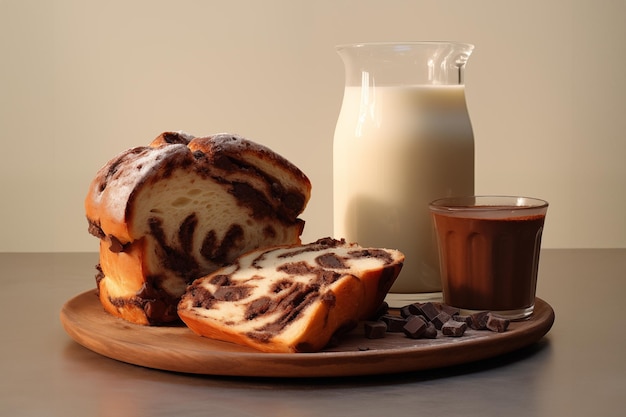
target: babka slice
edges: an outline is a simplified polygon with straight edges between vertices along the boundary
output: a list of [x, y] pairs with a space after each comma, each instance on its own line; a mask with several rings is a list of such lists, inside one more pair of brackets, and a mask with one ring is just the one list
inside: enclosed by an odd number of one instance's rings
[[311, 188], [309, 180], [295, 165], [266, 147], [236, 135], [222, 134], [197, 138], [181, 133], [165, 132], [147, 146], [129, 149], [109, 161], [97, 174], [90, 186], [85, 205], [90, 232], [100, 239], [100, 272], [97, 277], [100, 300], [107, 312], [138, 324], [162, 324], [177, 320], [176, 304], [190, 282], [230, 263], [241, 254], [257, 248], [288, 244], [299, 244], [304, 222], [298, 218], [309, 200]]
[[371, 317], [380, 306], [403, 266], [404, 255], [395, 249], [365, 248], [339, 240], [325, 238], [309, 244], [260, 249], [245, 254], [231, 264], [193, 282], [182, 297], [178, 307], [179, 316], [191, 330], [199, 335], [249, 346], [265, 352], [314, 352], [323, 349], [334, 335], [351, 328], [360, 320]]

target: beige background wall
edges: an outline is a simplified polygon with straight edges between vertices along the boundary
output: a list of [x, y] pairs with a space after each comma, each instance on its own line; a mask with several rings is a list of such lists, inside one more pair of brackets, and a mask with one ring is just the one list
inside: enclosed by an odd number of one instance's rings
[[125, 148], [145, 144], [164, 130], [184, 130], [198, 135], [224, 131], [236, 132], [267, 145], [302, 167], [314, 184], [313, 198], [303, 217], [307, 222], [305, 241], [332, 234], [331, 177], [332, 137], [342, 95], [343, 67], [333, 48], [338, 43], [405, 40], [460, 40], [477, 45], [466, 73], [468, 104], [476, 136], [477, 193], [508, 193], [543, 197], [551, 203], [544, 240], [544, 247], [626, 247], [626, 24], [626, 1], [574, 1], [300, 1], [278, 0], [261, 1], [49, 0], [0, 0], [0, 123], [2, 138], [0, 170], [0, 251], [97, 251], [97, 242], [87, 234], [82, 203], [90, 180], [100, 166]]

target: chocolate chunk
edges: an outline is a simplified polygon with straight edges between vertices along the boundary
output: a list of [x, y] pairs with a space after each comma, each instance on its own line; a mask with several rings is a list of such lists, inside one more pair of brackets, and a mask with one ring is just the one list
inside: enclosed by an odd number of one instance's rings
[[471, 322], [469, 324], [470, 327], [475, 330], [485, 330], [488, 318], [489, 311], [482, 311], [470, 315]]
[[241, 248], [243, 244], [244, 232], [242, 226], [233, 223], [220, 243], [214, 230], [210, 230], [203, 239], [200, 248], [200, 253], [205, 259], [218, 264], [225, 265], [230, 262], [229, 254]]
[[433, 323], [429, 322], [428, 324], [427, 322], [427, 327], [422, 335], [422, 338], [434, 339], [437, 337], [438, 333], [437, 329]]
[[284, 290], [289, 289], [294, 283], [292, 280], [288, 279], [283, 279], [279, 281], [274, 283], [270, 290], [270, 292], [277, 294], [283, 291]]
[[321, 251], [328, 249], [334, 248], [346, 244], [345, 239], [338, 240], [328, 237], [324, 237], [326, 238], [321, 238], [314, 242], [313, 243], [302, 246], [295, 247], [290, 250], [278, 255], [279, 259], [295, 257], [303, 253]]
[[100, 239], [102, 239], [106, 236], [102, 229], [101, 229], [99, 224], [90, 220], [88, 220], [88, 232], [94, 236]]
[[320, 281], [325, 284], [329, 285], [341, 278], [343, 275], [337, 272], [330, 270], [321, 269], [315, 271], [318, 275]]
[[284, 272], [290, 275], [304, 275], [311, 274], [315, 272], [315, 268], [311, 266], [305, 261], [299, 261], [297, 262], [291, 262], [282, 264], [276, 267], [277, 270]]
[[434, 303], [430, 302], [425, 302], [427, 303], [423, 303], [420, 307], [425, 317], [430, 321], [432, 321], [440, 312], [440, 311]]
[[339, 239], [335, 239], [328, 236], [326, 237], [320, 238], [315, 241], [315, 245], [319, 245], [323, 247], [331, 248], [340, 246], [345, 244], [346, 242], [344, 238]]
[[242, 248], [245, 243], [244, 240], [244, 229], [238, 224], [232, 224], [227, 231], [220, 245], [213, 254], [215, 263], [226, 264], [229, 262], [228, 254], [232, 251]]
[[213, 295], [216, 300], [225, 301], [237, 301], [249, 297], [254, 287], [241, 285], [239, 286], [229, 286], [223, 285], [216, 289]]
[[321, 294], [321, 302], [331, 307], [335, 305], [336, 303], [336, 296], [334, 292], [330, 290], [329, 290]]
[[403, 328], [403, 331], [406, 336], [410, 338], [415, 339], [419, 338], [426, 330], [427, 324], [423, 319], [417, 316], [410, 316], [406, 321], [406, 323]]
[[451, 319], [451, 316], [447, 313], [443, 311], [438, 314], [438, 315], [434, 317], [431, 321], [434, 325], [436, 329], [441, 330], [442, 327], [444, 323], [445, 323]]
[[231, 285], [230, 275], [218, 274], [212, 277], [209, 281], [209, 283], [216, 286]]
[[382, 315], [379, 319], [387, 324], [387, 331], [394, 333], [403, 332], [403, 328], [406, 323], [406, 320], [400, 317], [389, 314]]
[[195, 159], [202, 159], [206, 158], [206, 154], [203, 152], [199, 150], [197, 150], [192, 153], [192, 154]]
[[95, 277], [97, 289], [99, 292], [99, 288], [100, 282], [105, 276], [102, 270], [102, 268], [100, 264], [99, 263], [95, 265], [96, 272]]
[[124, 251], [124, 246], [118, 238], [112, 235], [107, 236], [107, 238], [109, 242], [109, 250], [114, 253], [119, 253]]
[[389, 253], [385, 249], [363, 248], [365, 249], [356, 250], [348, 252], [348, 255], [353, 258], [376, 258], [382, 260], [386, 265], [392, 263], [392, 259]]
[[274, 208], [264, 193], [245, 182], [232, 181], [230, 193], [235, 196], [241, 206], [248, 208], [252, 213], [252, 217], [259, 219], [272, 218], [278, 213], [275, 213]]
[[211, 309], [214, 304], [215, 304], [216, 300], [211, 292], [201, 286], [193, 284], [189, 286], [188, 291], [192, 294], [193, 300], [193, 307], [198, 308]]
[[375, 339], [384, 338], [387, 330], [387, 325], [382, 321], [365, 321], [364, 324], [365, 337], [371, 339]]
[[344, 269], [348, 268], [343, 259], [334, 253], [325, 253], [315, 258], [316, 263], [320, 266], [324, 268], [337, 269]]
[[168, 244], [168, 240], [165, 235], [163, 227], [163, 219], [155, 217], [151, 217], [147, 220], [150, 231], [154, 238], [158, 243], [157, 251], [163, 267], [175, 272], [189, 283], [200, 275], [200, 267], [197, 261], [191, 253], [185, 252]]
[[192, 138], [191, 136], [182, 132], [163, 132], [156, 140], [162, 139], [162, 141], [168, 144], [182, 144], [187, 145]]
[[416, 315], [415, 313], [411, 312], [411, 310], [409, 306], [408, 305], [400, 308], [400, 316], [404, 318], [408, 318], [409, 316]]
[[146, 300], [143, 306], [146, 317], [151, 325], [161, 324], [165, 322], [171, 322], [177, 318], [176, 305], [175, 303], [170, 303], [166, 300]]
[[129, 300], [125, 298], [114, 300], [109, 296], [109, 300], [115, 305], [130, 303], [142, 307], [151, 326], [173, 321], [177, 318], [176, 307], [177, 297], [173, 296], [163, 289], [162, 284], [164, 278], [160, 275], [148, 275], [141, 288], [136, 292], [136, 296]]
[[267, 225], [263, 230], [263, 235], [268, 239], [273, 239], [276, 237], [277, 233], [275, 229], [272, 225]]
[[468, 327], [466, 323], [453, 320], [450, 320], [444, 324], [441, 329], [443, 335], [453, 337], [459, 337], [463, 335]]
[[492, 331], [500, 333], [507, 330], [510, 323], [508, 319], [489, 313], [488, 318], [486, 324], [486, 328]]
[[187, 216], [179, 227], [178, 236], [180, 247], [183, 252], [191, 252], [192, 250], [194, 232], [198, 224], [198, 219], [196, 213], [192, 213]]
[[422, 314], [417, 314], [419, 315], [413, 315], [420, 318], [425, 322], [428, 324], [429, 322], [430, 324], [430, 320]]
[[424, 315], [422, 308], [421, 310], [422, 303], [413, 303], [406, 306], [407, 307], [409, 312], [413, 315]]
[[297, 221], [297, 217], [304, 207], [306, 199], [302, 194], [295, 192], [288, 192], [283, 195], [281, 199], [282, 203], [278, 208], [278, 212], [286, 217], [290, 220]]
[[217, 245], [217, 238], [215, 230], [210, 230], [203, 239], [200, 250], [200, 254], [207, 260], [213, 260], [213, 253], [215, 252]]
[[257, 316], [265, 314], [272, 306], [271, 298], [267, 297], [261, 297], [256, 299], [249, 304], [246, 310], [245, 316], [247, 320], [254, 320]]

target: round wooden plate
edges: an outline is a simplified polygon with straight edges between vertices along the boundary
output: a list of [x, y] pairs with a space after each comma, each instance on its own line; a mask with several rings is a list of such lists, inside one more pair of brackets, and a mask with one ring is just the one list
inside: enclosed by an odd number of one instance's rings
[[183, 325], [160, 327], [151, 327], [135, 325], [110, 315], [103, 310], [94, 289], [78, 295], [66, 302], [61, 311], [61, 321], [66, 331], [76, 342], [93, 351], [110, 358], [137, 365], [163, 370], [198, 374], [257, 377], [318, 377], [384, 374], [424, 370], [481, 360], [513, 351], [538, 341], [550, 330], [554, 321], [554, 312], [550, 305], [541, 299], [537, 299], [534, 314], [525, 321], [511, 322], [509, 329], [502, 333], [468, 330], [461, 338], [445, 337], [440, 334], [437, 339], [409, 339], [402, 334], [390, 333], [383, 339], [366, 339], [361, 325], [342, 339], [338, 347], [315, 353], [265, 353], [246, 347], [201, 337], [196, 335]]

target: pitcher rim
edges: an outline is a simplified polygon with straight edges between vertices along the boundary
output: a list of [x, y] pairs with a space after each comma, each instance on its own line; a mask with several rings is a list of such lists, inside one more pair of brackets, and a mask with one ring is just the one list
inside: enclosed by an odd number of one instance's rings
[[475, 49], [475, 45], [471, 43], [456, 41], [448, 41], [427, 40], [423, 41], [397, 41], [369, 42], [346, 43], [338, 44], [334, 47], [338, 51], [350, 48], [379, 47], [402, 46], [415, 46], [425, 45], [433, 46], [438, 45], [445, 46], [443, 45], [462, 47], [471, 50]]

